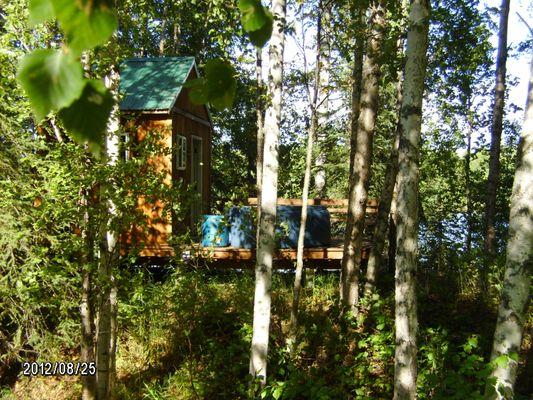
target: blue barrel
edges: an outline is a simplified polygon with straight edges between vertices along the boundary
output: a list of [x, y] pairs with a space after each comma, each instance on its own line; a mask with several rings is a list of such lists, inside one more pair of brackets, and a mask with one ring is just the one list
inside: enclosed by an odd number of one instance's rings
[[252, 249], [256, 247], [256, 229], [254, 224], [252, 211], [251, 207], [246, 206], [244, 207], [231, 207], [228, 214], [228, 219], [230, 224], [229, 241], [231, 246], [235, 248]]
[[304, 247], [312, 248], [321, 247], [326, 247], [331, 245], [331, 233], [330, 214], [326, 207], [322, 206], [308, 206], [308, 211], [305, 234]]
[[[308, 206], [308, 211], [304, 241], [304, 248], [328, 247], [331, 243], [331, 236], [330, 215], [325, 206]], [[302, 206], [277, 206], [276, 238], [279, 242], [279, 248], [296, 248], [297, 246], [301, 218]]]
[[203, 215], [202, 230], [202, 240], [201, 245], [204, 247], [225, 247], [229, 245], [229, 240], [228, 229], [226, 223], [225, 217], [222, 215]]
[[276, 227], [275, 231], [276, 241], [279, 245], [280, 248], [296, 248], [298, 239], [299, 230], [301, 215], [301, 207], [289, 206], [277, 206]]

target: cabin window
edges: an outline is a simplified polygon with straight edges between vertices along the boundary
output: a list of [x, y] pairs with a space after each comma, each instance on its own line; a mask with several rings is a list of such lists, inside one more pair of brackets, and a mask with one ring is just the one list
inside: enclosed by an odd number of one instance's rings
[[187, 147], [187, 140], [185, 136], [177, 135], [176, 159], [176, 168], [179, 170], [184, 170], [186, 169]]
[[122, 159], [126, 161], [132, 160], [131, 159], [131, 151], [130, 146], [131, 148], [130, 138], [130, 134], [128, 131], [124, 131], [122, 135], [121, 134], [122, 144]]

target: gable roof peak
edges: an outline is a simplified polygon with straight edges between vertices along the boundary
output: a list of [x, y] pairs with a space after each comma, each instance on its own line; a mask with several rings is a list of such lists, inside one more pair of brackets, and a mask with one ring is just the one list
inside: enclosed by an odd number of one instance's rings
[[121, 64], [120, 92], [123, 96], [120, 106], [121, 111], [147, 111], [164, 110], [169, 111], [174, 105], [190, 73], [196, 66], [194, 57], [151, 57], [149, 58], [132, 58], [124, 60]]

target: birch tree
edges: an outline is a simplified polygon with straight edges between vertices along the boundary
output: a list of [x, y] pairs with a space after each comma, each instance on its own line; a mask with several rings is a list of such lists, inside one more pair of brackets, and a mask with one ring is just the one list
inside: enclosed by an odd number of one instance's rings
[[[323, 83], [320, 79], [322, 68], [322, 22], [323, 16], [321, 12], [323, 8], [323, 1], [319, 0], [319, 11], [317, 19], [316, 50], [316, 60], [313, 90], [311, 91], [308, 81], [306, 84], [311, 114], [307, 141], [306, 158], [303, 187], [302, 192], [302, 208], [297, 246], [297, 256], [294, 285], [293, 290], [293, 297], [290, 320], [290, 325], [291, 337], [296, 334], [298, 318], [299, 301], [302, 282], [302, 275], [304, 267], [304, 262], [303, 257], [304, 249], [305, 233], [307, 221], [309, 192], [314, 141], [319, 123], [318, 121], [319, 115], [318, 109], [319, 103], [318, 95]], [[324, 17], [326, 23], [329, 20]], [[323, 101], [328, 101], [324, 97]], [[306, 59], [304, 54], [304, 63]]]
[[[84, 204], [85, 212], [84, 216], [85, 228], [83, 235], [85, 246], [83, 257], [82, 274], [82, 291], [80, 307], [81, 329], [80, 363], [90, 363], [95, 361], [94, 346], [93, 337], [94, 339], [94, 331], [93, 310], [91, 306], [91, 285], [92, 281], [91, 276], [91, 270], [94, 259], [94, 237], [92, 220], [91, 215], [93, 205], [91, 199], [91, 190], [84, 190]], [[87, 375], [81, 377], [82, 383], [82, 400], [95, 400], [95, 377], [91, 375]]]
[[[113, 228], [113, 219], [117, 215], [115, 206], [110, 197], [112, 189], [109, 183], [101, 186], [101, 196], [104, 201], [104, 213], [108, 213], [100, 225], [100, 256], [98, 268], [98, 276], [100, 292], [99, 297], [96, 362], [97, 370], [96, 384], [97, 400], [108, 399], [111, 395], [111, 388], [114, 378], [114, 365], [116, 341], [116, 323], [117, 289], [113, 270], [118, 249], [118, 234]], [[110, 167], [117, 163], [119, 154], [119, 145], [118, 134], [119, 128], [118, 103], [115, 103], [109, 122], [104, 144], [105, 153], [104, 160]], [[118, 87], [118, 73], [115, 69], [105, 78], [106, 84], [116, 95]]]
[[397, 238], [395, 288], [395, 330], [396, 334], [394, 385], [394, 400], [416, 399], [416, 389], [417, 367], [416, 361], [417, 347], [416, 337], [418, 325], [416, 303], [416, 277], [418, 250], [418, 216], [419, 160], [422, 113], [422, 102], [425, 76], [429, 21], [429, 0], [413, 0], [410, 7], [403, 92], [402, 98], [400, 142], [399, 147], [398, 194], [396, 205], [397, 223]]
[[[396, 103], [397, 111], [397, 126], [392, 138], [392, 145], [390, 154], [385, 173], [385, 178], [378, 205], [378, 210], [372, 239], [373, 243], [369, 256], [366, 273], [365, 292], [365, 296], [371, 294], [375, 289], [378, 272], [382, 259], [382, 255], [385, 245], [385, 241], [389, 225], [389, 218], [398, 169], [398, 153], [401, 115], [400, 114], [402, 99], [403, 77], [403, 71], [400, 67], [397, 73], [397, 82], [396, 86], [397, 94], [397, 99]], [[397, 39], [397, 58], [403, 58], [403, 54], [405, 41], [403, 37]], [[405, 12], [407, 8], [407, 1], [402, 0], [400, 12], [402, 26], [405, 24]]]
[[500, 150], [503, 119], [506, 84], [507, 37], [508, 20], [510, 4], [510, 0], [502, 0], [500, 15], [500, 21], [498, 39], [498, 50], [496, 64], [496, 82], [494, 92], [494, 100], [492, 112], [491, 137], [489, 168], [489, 173], [487, 183], [487, 192], [485, 212], [485, 234], [484, 249], [487, 254], [493, 255], [495, 251], [495, 230], [496, 196], [498, 187], [500, 168]]
[[381, 263], [383, 250], [385, 246], [385, 241], [389, 225], [389, 218], [394, 188], [398, 170], [399, 127], [394, 135], [394, 139], [385, 175], [385, 179], [378, 206], [378, 210], [376, 219], [376, 223], [372, 239], [373, 244], [370, 253], [366, 271], [365, 296], [369, 295], [375, 290], [378, 272]]
[[384, 16], [382, 5], [375, 1], [371, 6], [370, 13], [370, 22], [371, 28], [368, 39], [366, 56], [363, 66], [362, 88], [360, 102], [361, 107], [357, 127], [356, 145], [354, 154], [353, 171], [350, 177], [350, 192], [342, 262], [342, 270], [341, 297], [344, 306], [356, 314], [358, 310], [356, 306], [359, 299], [359, 273], [363, 230], [365, 221], [365, 215], [372, 154], [372, 146], [378, 106], [380, 65], [379, 59], [384, 32]]
[[[261, 204], [262, 183], [263, 165], [264, 139], [264, 133], [263, 129], [264, 121], [264, 92], [262, 72], [263, 71], [262, 64], [262, 48], [256, 48], [256, 69], [257, 91], [256, 108], [257, 130], [257, 147], [256, 170], [257, 205]], [[260, 215], [261, 207], [257, 207], [257, 221], [260, 221]], [[259, 230], [257, 230], [256, 237], [256, 243], [259, 244]]]
[[349, 176], [351, 177], [353, 173], [354, 154], [356, 149], [357, 127], [360, 111], [361, 88], [362, 82], [362, 75], [364, 51], [364, 42], [363, 37], [365, 17], [363, 7], [359, 4], [354, 11], [352, 11], [356, 26], [356, 35], [353, 58], [354, 58], [352, 71], [351, 82], [352, 86], [351, 91], [352, 96], [351, 103], [350, 128], [350, 155]]
[[263, 385], [266, 383], [268, 346], [270, 319], [272, 265], [274, 249], [274, 230], [276, 218], [277, 189], [278, 181], [278, 149], [281, 115], [284, 33], [286, 18], [286, 5], [285, 0], [274, 0], [272, 4], [272, 10], [274, 18], [273, 30], [270, 42], [269, 58], [268, 95], [270, 103], [266, 110], [264, 125], [264, 147], [262, 187], [260, 210], [259, 235], [255, 273], [255, 284], [253, 326], [250, 366], [250, 374], [254, 377], [260, 378]]
[[[93, 269], [95, 258], [95, 253], [94, 198], [94, 189], [86, 187], [80, 193], [82, 197], [81, 204], [84, 210], [84, 228], [82, 235], [84, 242], [84, 251], [82, 257], [82, 270], [81, 274], [82, 284], [82, 289], [80, 307], [81, 331], [80, 356], [80, 362], [85, 363], [94, 363], [95, 359], [94, 336], [95, 332], [94, 321], [94, 305], [92, 300], [93, 284]], [[96, 395], [96, 380], [94, 375], [81, 376], [82, 388], [82, 400], [94, 400]], [[81, 61], [85, 76], [88, 76], [90, 62], [88, 52], [82, 54]], [[91, 160], [87, 153], [85, 160], [85, 168], [89, 171]], [[85, 146], [86, 153], [89, 146]]]
[[[317, 39], [317, 51], [320, 41], [320, 52], [316, 54], [318, 58], [317, 65], [320, 64], [321, 72], [318, 76], [319, 82], [319, 94], [317, 102], [317, 110], [318, 120], [317, 125], [324, 127], [327, 123], [329, 111], [330, 72], [331, 64], [330, 66], [331, 49], [329, 37], [329, 31], [331, 23], [331, 12], [332, 2], [328, 1], [319, 1], [318, 8]], [[315, 189], [318, 197], [322, 198], [325, 194], [326, 182], [326, 173], [324, 168], [326, 161], [326, 155], [324, 147], [326, 139], [326, 130], [322, 129], [316, 132], [317, 137], [318, 153], [315, 162], [315, 168], [316, 170], [314, 178]]]
[[485, 395], [487, 399], [512, 399], [514, 395], [514, 385], [517, 375], [518, 359], [524, 326], [527, 318], [527, 312], [529, 300], [530, 280], [533, 262], [533, 58], [530, 68], [530, 76], [525, 118], [518, 151], [518, 165], [515, 173], [511, 201], [509, 235], [507, 250], [506, 267], [491, 356], [495, 368], [491, 374], [487, 384]]

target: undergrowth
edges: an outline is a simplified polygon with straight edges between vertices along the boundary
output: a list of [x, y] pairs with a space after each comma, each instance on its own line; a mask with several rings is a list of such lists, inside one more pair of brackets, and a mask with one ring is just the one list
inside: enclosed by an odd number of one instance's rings
[[[215, 272], [207, 270], [184, 271], [179, 269], [160, 275], [141, 269], [132, 269], [122, 275], [120, 297], [116, 392], [116, 399], [148, 399], [155, 400], [178, 399], [243, 399], [253, 397], [264, 399], [392, 399], [394, 368], [394, 296], [390, 288], [382, 288], [380, 295], [362, 301], [360, 315], [356, 318], [341, 315], [337, 297], [338, 273], [316, 274], [313, 286], [306, 286], [302, 298], [295, 354], [289, 354], [286, 342], [293, 281], [292, 274], [274, 273], [272, 293], [272, 316], [270, 334], [268, 385], [251, 396], [256, 385], [250, 382], [248, 373], [249, 351], [251, 342], [254, 280], [252, 271]], [[418, 391], [420, 399], [481, 399], [488, 371], [487, 360], [489, 355], [494, 316], [491, 309], [470, 299], [457, 297], [454, 301], [434, 293], [421, 293], [419, 300], [419, 314]], [[14, 397], [11, 391], [4, 391], [3, 398], [24, 398], [24, 394], [35, 392], [35, 385], [21, 378], [17, 388], [19, 395]], [[79, 398], [79, 385], [64, 385], [67, 394], [55, 398]]]

